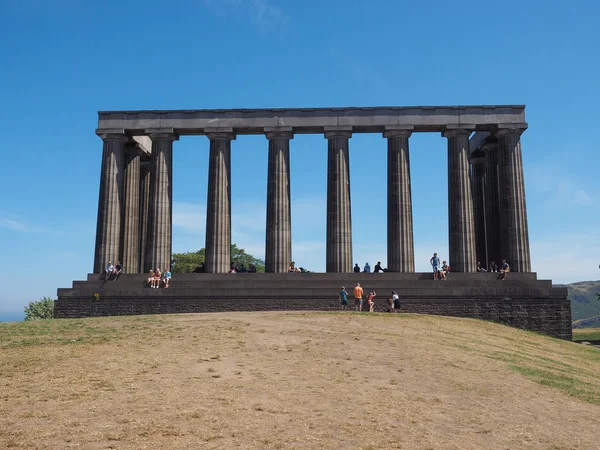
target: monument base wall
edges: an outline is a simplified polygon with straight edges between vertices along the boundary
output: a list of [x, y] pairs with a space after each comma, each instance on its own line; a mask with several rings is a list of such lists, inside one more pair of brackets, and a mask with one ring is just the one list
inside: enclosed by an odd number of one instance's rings
[[87, 281], [75, 282], [72, 289], [59, 289], [54, 313], [57, 318], [69, 318], [149, 314], [292, 310], [340, 311], [337, 293], [343, 284], [349, 294], [349, 310], [355, 309], [352, 288], [360, 282], [366, 294], [373, 289], [377, 292], [375, 312], [385, 312], [392, 289], [399, 294], [401, 301], [401, 312], [475, 318], [497, 322], [549, 335], [557, 338], [571, 340], [571, 307], [566, 288], [553, 287], [550, 281], [537, 280], [534, 274], [510, 274], [506, 281], [496, 280], [497, 274], [451, 274], [449, 281], [433, 281], [430, 274], [361, 274], [175, 274], [171, 288], [151, 289], [146, 286], [146, 276], [142, 274], [123, 275], [116, 281], [105, 281], [97, 274], [90, 274]]

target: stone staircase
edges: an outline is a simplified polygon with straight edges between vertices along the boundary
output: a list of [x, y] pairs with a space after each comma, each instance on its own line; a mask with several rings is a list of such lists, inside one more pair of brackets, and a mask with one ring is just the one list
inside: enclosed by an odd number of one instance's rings
[[375, 311], [385, 311], [393, 289], [400, 296], [403, 312], [408, 312], [477, 318], [496, 321], [569, 339], [571, 335], [571, 311], [565, 287], [553, 287], [550, 280], [538, 280], [535, 273], [510, 273], [505, 281], [496, 280], [498, 273], [449, 273], [447, 281], [433, 281], [431, 273], [363, 273], [353, 274], [314, 273], [268, 274], [261, 273], [211, 274], [173, 274], [170, 288], [153, 289], [148, 287], [147, 274], [123, 274], [116, 281], [104, 279], [104, 275], [89, 274], [86, 281], [74, 281], [72, 288], [59, 289], [55, 310], [56, 318], [141, 314], [233, 311], [297, 310], [340, 310], [338, 292], [343, 285], [349, 294], [349, 308], [354, 309], [352, 290], [358, 281], [366, 294], [373, 290], [377, 292]]

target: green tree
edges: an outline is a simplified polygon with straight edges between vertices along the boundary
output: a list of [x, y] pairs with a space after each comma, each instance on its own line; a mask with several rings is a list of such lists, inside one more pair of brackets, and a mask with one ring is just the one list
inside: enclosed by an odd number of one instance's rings
[[36, 320], [41, 320], [52, 319], [54, 316], [54, 300], [49, 297], [44, 297], [38, 301], [29, 302], [29, 306], [24, 308], [25, 316], [25, 321]]
[[[203, 248], [195, 252], [177, 253], [173, 254], [173, 258], [174, 264], [172, 268], [173, 273], [192, 273], [196, 267], [205, 262], [205, 249]], [[254, 264], [258, 272], [264, 272], [264, 261], [246, 253], [244, 249], [238, 248], [236, 244], [231, 244], [231, 262], [237, 266], [244, 265], [247, 269], [250, 264]]]

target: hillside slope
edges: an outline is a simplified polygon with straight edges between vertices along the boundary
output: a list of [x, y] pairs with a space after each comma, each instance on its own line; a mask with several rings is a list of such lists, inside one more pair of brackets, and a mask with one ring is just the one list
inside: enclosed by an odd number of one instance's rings
[[566, 285], [568, 289], [568, 297], [572, 302], [572, 316], [573, 320], [577, 320], [589, 318], [595, 316], [600, 316], [600, 301], [598, 301], [596, 293], [600, 293], [600, 280], [596, 281], [586, 281], [574, 283]]
[[302, 449], [343, 448], [348, 449], [413, 448], [597, 448], [598, 410], [600, 403], [600, 350], [478, 320], [401, 314], [335, 313], [286, 313], [276, 312], [124, 317], [0, 324], [0, 448], [42, 449], [69, 448], [295, 448]]

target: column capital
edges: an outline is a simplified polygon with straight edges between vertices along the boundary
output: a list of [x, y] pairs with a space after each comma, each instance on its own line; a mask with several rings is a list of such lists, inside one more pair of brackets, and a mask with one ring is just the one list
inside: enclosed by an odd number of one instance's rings
[[500, 128], [492, 133], [498, 138], [508, 135], [513, 135], [520, 136], [527, 128], [526, 124], [525, 123], [525, 127], [519, 126], [512, 126], [509, 124], [508, 126]]
[[165, 140], [174, 141], [179, 139], [179, 136], [175, 133], [173, 128], [153, 128], [149, 129], [145, 129], [145, 133], [149, 136], [152, 141], [161, 140]]
[[336, 138], [344, 138], [349, 139], [352, 135], [352, 126], [325, 126], [324, 129], [324, 135], [325, 139]]
[[265, 127], [264, 129], [265, 135], [268, 140], [275, 139], [284, 139], [288, 140], [293, 139], [292, 127]]
[[217, 128], [205, 128], [204, 131], [209, 140], [213, 141], [216, 140], [220, 140], [231, 141], [236, 139], [236, 135], [233, 132], [233, 128], [221, 128], [215, 127]]
[[456, 128], [452, 128], [448, 127], [447, 131], [442, 132], [442, 136], [447, 138], [459, 136], [467, 136], [467, 137], [473, 132], [475, 128], [468, 127], [464, 126], [466, 127]]
[[126, 143], [129, 138], [125, 133], [124, 129], [96, 129], [96, 133], [103, 141], [110, 140], [116, 140], [122, 143]]
[[403, 137], [407, 138], [411, 136], [414, 130], [414, 126], [386, 126], [383, 135], [384, 138]]

